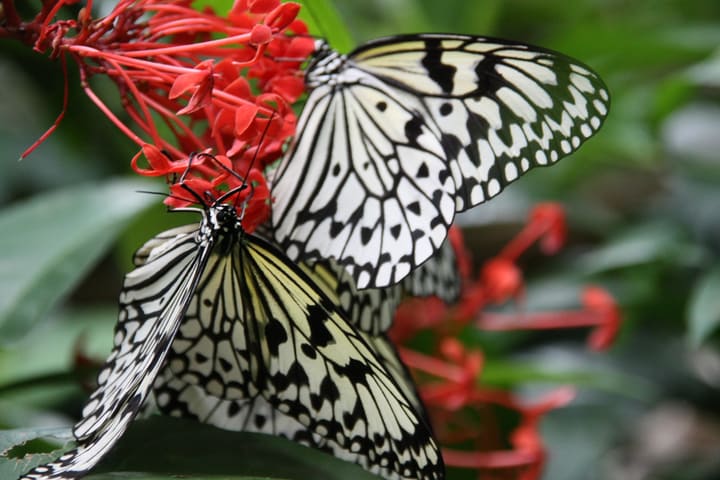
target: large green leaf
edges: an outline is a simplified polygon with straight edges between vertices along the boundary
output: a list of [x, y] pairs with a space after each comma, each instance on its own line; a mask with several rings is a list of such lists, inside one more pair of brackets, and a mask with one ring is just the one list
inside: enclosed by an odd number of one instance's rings
[[18, 339], [44, 317], [55, 303], [69, 293], [78, 282], [112, 243], [115, 238], [135, 215], [157, 199], [150, 195], [139, 194], [136, 190], [146, 190], [153, 187], [147, 182], [116, 179], [111, 181], [74, 186], [35, 196], [31, 200], [11, 205], [0, 212], [0, 275], [0, 344]]
[[716, 265], [698, 281], [693, 291], [689, 301], [688, 324], [688, 334], [692, 345], [697, 347], [720, 327], [720, 265]]
[[[322, 452], [280, 438], [267, 435], [222, 430], [192, 421], [161, 417], [153, 417], [147, 420], [134, 422], [115, 448], [97, 467], [92, 474], [85, 477], [89, 480], [101, 480], [121, 478], [165, 479], [178, 478], [239, 480], [252, 478], [315, 479], [332, 480], [337, 479], [368, 480], [377, 478], [353, 464], [342, 461]], [[25, 456], [18, 459], [2, 455], [14, 444], [16, 453], [24, 442], [42, 435], [43, 431], [34, 430], [22, 431], [0, 431], [0, 469], [0, 473], [11, 472], [16, 475], [21, 473], [19, 466], [24, 468], [47, 461], [47, 446], [38, 455], [29, 448], [25, 448]]]

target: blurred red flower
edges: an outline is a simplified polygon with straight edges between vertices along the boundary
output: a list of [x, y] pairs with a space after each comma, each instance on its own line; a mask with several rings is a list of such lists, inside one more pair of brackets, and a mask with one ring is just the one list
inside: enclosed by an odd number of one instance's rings
[[[300, 64], [314, 50], [314, 40], [308, 37], [306, 25], [296, 18], [300, 5], [291, 2], [238, 0], [224, 17], [208, 7], [201, 12], [192, 8], [192, 0], [120, 0], [107, 16], [95, 19], [90, 16], [92, 1], [80, 10], [77, 20], [57, 19], [60, 8], [76, 2], [72, 0], [49, 0], [31, 21], [21, 21], [12, 1], [3, 2], [6, 23], [0, 28], [0, 34], [18, 39], [65, 62], [72, 58], [79, 68], [83, 90], [121, 131], [143, 148], [132, 161], [132, 168], [141, 175], [173, 177], [185, 169], [192, 152], [205, 152], [217, 154], [229, 160], [229, 168], [248, 177], [251, 166], [258, 171], [252, 175], [255, 186], [253, 205], [246, 207], [246, 215], [265, 219], [269, 209], [269, 196], [261, 203], [257, 201], [267, 186], [260, 172], [281, 156], [283, 146], [295, 132], [296, 116], [291, 106], [305, 90]], [[90, 80], [93, 75], [104, 75], [115, 82], [130, 123], [122, 121], [91, 88]], [[188, 176], [211, 180], [204, 184], [217, 198], [229, 188], [227, 173], [212, 161], [194, 166]], [[24, 155], [29, 153], [56, 128], [58, 121]], [[183, 196], [167, 199], [169, 205], [181, 206]], [[252, 212], [255, 207], [265, 211]]]

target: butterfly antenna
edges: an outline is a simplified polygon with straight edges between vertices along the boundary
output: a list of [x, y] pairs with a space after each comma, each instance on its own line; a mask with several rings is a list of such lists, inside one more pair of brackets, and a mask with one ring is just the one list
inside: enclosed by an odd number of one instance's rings
[[136, 190], [136, 193], [146, 194], [163, 196], [164, 197], [171, 197], [171, 195], [167, 193], [163, 192], [150, 191], [144, 190]]
[[[244, 176], [242, 176], [233, 170], [222, 164], [216, 161], [220, 167], [243, 182], [241, 186], [235, 188], [230, 190], [217, 199], [216, 204], [221, 202], [230, 196], [248, 187], [247, 179], [256, 161], [262, 145], [269, 129], [271, 123], [275, 117], [276, 113], [274, 110], [270, 116], [261, 136], [254, 154], [246, 171]], [[247, 202], [243, 205], [242, 214], [244, 212]], [[254, 187], [250, 185], [251, 188], [254, 192]]]
[[194, 152], [189, 155], [188, 164], [185, 170], [179, 179], [178, 184], [184, 189], [191, 194], [193, 198], [197, 201], [197, 203], [203, 206], [203, 209], [207, 209], [208, 205], [207, 201], [200, 195], [186, 184], [185, 180], [190, 171], [192, 167], [193, 160], [199, 155]]

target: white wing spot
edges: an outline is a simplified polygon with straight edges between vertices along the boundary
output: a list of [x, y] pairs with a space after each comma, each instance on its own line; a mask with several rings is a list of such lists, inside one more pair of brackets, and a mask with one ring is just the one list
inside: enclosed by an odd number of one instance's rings
[[359, 273], [357, 284], [358, 288], [362, 288], [368, 285], [371, 280], [371, 277], [369, 273], [365, 271], [363, 271]]
[[541, 150], [539, 150], [535, 152], [535, 158], [536, 162], [540, 165], [545, 165], [549, 162], [548, 161], [545, 151]]
[[577, 64], [571, 64], [570, 66], [572, 71], [580, 74], [587, 77], [593, 75], [592, 72], [589, 71], [585, 68]]
[[592, 84], [587, 77], [580, 75], [576, 73], [571, 73], [569, 78], [573, 85], [578, 88], [581, 92], [591, 93], [595, 90]]
[[472, 190], [470, 195], [470, 199], [473, 204], [477, 204], [482, 203], [485, 199], [484, 193], [482, 189], [479, 185], [475, 185]]
[[499, 65], [495, 68], [500, 74], [510, 82], [536, 105], [541, 108], [546, 109], [552, 108], [553, 101], [549, 94], [535, 80], [522, 73], [523, 70], [537, 79], [544, 83], [551, 84], [556, 81], [553, 77], [553, 72], [529, 62], [525, 62], [509, 61], [508, 63], [515, 65], [521, 70], [520, 72], [514, 69], [504, 65]]
[[285, 252], [288, 257], [296, 261], [300, 254], [299, 249], [297, 245], [290, 245]]
[[604, 117], [607, 113], [607, 109], [604, 103], [599, 100], [595, 99], [593, 102], [593, 104], [597, 111]]
[[519, 174], [516, 165], [512, 162], [508, 162], [505, 166], [505, 177], [508, 182], [515, 180], [518, 176]]
[[501, 190], [499, 182], [495, 178], [491, 178], [487, 185], [487, 188], [489, 197], [492, 197], [498, 194]]
[[537, 113], [535, 108], [528, 103], [526, 99], [514, 90], [507, 87], [503, 87], [496, 92], [497, 97], [516, 115], [529, 123], [535, 122], [537, 118]]
[[505, 48], [500, 54], [503, 58], [510, 58], [530, 60], [535, 60], [539, 55], [535, 52], [527, 51], [525, 47], [521, 50], [514, 46], [513, 45], [513, 49], [509, 49]]
[[[533, 61], [508, 60], [507, 63], [516, 67], [522, 70], [535, 79], [545, 85], [557, 85], [558, 83], [557, 75], [552, 69]], [[548, 100], [542, 100], [543, 104], [538, 103], [539, 106], [544, 106], [544, 103], [549, 102], [549, 106], [547, 108], [551, 107], [553, 102], [551, 97], [535, 82], [535, 86], [532, 90], [532, 92], [537, 93], [539, 97]], [[522, 84], [521, 90], [525, 91], [526, 84]], [[534, 97], [534, 93], [529, 96]], [[543, 93], [539, 94], [541, 90]]]
[[565, 139], [563, 139], [560, 144], [561, 150], [566, 154], [570, 153], [572, 150], [572, 149], [569, 142]]

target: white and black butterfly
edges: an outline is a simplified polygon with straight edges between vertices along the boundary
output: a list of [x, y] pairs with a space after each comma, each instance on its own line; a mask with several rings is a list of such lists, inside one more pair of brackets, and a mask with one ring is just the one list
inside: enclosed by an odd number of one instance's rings
[[[240, 372], [232, 372], [224, 367], [217, 372], [218, 365], [209, 365], [208, 360], [215, 357], [214, 332], [181, 326], [166, 363], [153, 388], [155, 404], [161, 413], [179, 417], [190, 418], [228, 430], [256, 432], [282, 436], [300, 443], [328, 451], [337, 457], [360, 464], [371, 470], [365, 458], [338, 446], [331, 436], [322, 436], [312, 432], [306, 426], [275, 408], [261, 395], [248, 396], [246, 391], [237, 396], [226, 382], [239, 376]], [[427, 420], [427, 414], [409, 373], [384, 332], [391, 323], [397, 306], [404, 295], [435, 295], [449, 302], [457, 298], [459, 281], [452, 247], [448, 244], [441, 249], [440, 253], [406, 278], [404, 282], [385, 289], [368, 289], [358, 292], [346, 271], [330, 261], [317, 261], [311, 266], [299, 265], [333, 303], [341, 308], [349, 320], [359, 328], [359, 334], [373, 349], [417, 411]], [[146, 243], [135, 256], [136, 264], [141, 265], [155, 248], [163, 248], [162, 244], [183, 231], [177, 230], [167, 232]]]
[[[168, 351], [183, 351], [193, 363], [185, 366], [189, 374], [182, 378], [202, 382], [209, 393], [220, 398], [239, 399], [258, 398], [317, 437], [330, 439], [338, 451], [343, 451], [368, 469], [389, 478], [444, 478], [444, 469], [440, 452], [423, 413], [408, 395], [406, 385], [399, 384], [375, 348], [313, 280], [271, 244], [244, 231], [234, 206], [222, 203], [223, 197], [203, 208], [201, 224], [172, 230], [157, 237], [155, 248], [144, 249], [136, 260], [143, 264], [126, 275], [120, 299], [120, 312], [112, 352], [98, 377], [99, 385], [83, 411], [83, 417], [74, 428], [78, 446], [54, 462], [34, 468], [21, 479], [70, 479], [84, 475], [112, 448], [146, 399], [163, 366], [177, 370], [178, 356], [167, 359]], [[186, 187], [201, 205], [204, 198]]]
[[507, 40], [451, 34], [422, 34], [391, 37], [368, 42], [345, 57], [320, 42], [306, 70], [306, 84], [310, 93], [298, 123], [297, 137], [273, 178], [275, 238], [292, 260], [333, 257], [350, 272], [359, 288], [387, 286], [396, 283], [434, 254], [443, 242], [456, 213], [490, 199], [532, 167], [551, 164], [574, 151], [600, 128], [609, 109], [609, 92], [600, 78], [590, 68], [560, 53]]

